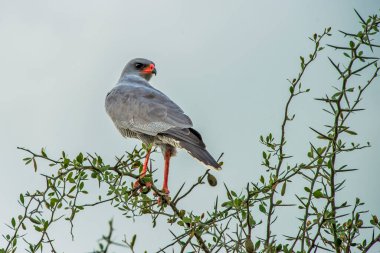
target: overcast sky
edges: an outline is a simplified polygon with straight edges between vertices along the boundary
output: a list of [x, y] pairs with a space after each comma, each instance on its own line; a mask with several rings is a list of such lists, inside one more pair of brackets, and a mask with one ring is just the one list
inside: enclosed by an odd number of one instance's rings
[[[123, 140], [104, 111], [104, 96], [115, 84], [126, 62], [135, 57], [148, 58], [156, 63], [158, 74], [151, 83], [177, 102], [193, 120], [195, 129], [201, 132], [210, 152], [216, 157], [225, 151], [223, 171], [215, 174], [219, 181], [218, 187], [203, 186], [183, 203], [183, 208], [198, 210], [210, 209], [216, 196], [224, 195], [223, 181], [239, 192], [249, 180], [257, 180], [264, 171], [260, 166], [262, 147], [258, 141], [259, 135], [271, 132], [278, 134], [288, 87], [287, 78], [292, 78], [298, 71], [300, 55], [307, 55], [312, 47], [307, 37], [331, 25], [335, 34], [337, 30], [355, 31], [359, 29], [354, 7], [364, 16], [379, 10], [380, 1], [250, 1], [246, 0], [180, 1], [125, 1], [68, 1], [0, 1], [0, 110], [1, 120], [0, 143], [1, 172], [0, 183], [0, 232], [4, 232], [11, 217], [21, 212], [16, 201], [20, 193], [41, 187], [43, 180], [29, 167], [25, 167], [21, 160], [26, 155], [15, 148], [20, 145], [36, 151], [45, 146], [49, 154], [58, 155], [61, 150], [73, 155], [79, 152], [97, 152], [112, 164], [114, 155], [121, 155], [139, 142], [131, 140]], [[380, 86], [378, 80], [368, 91], [362, 104], [367, 110], [354, 116], [350, 122], [359, 135], [356, 140], [371, 141], [373, 148], [352, 154], [343, 161], [360, 170], [348, 177], [346, 187], [338, 196], [353, 201], [356, 195], [366, 202], [371, 213], [380, 213], [379, 194], [380, 133], [379, 102]], [[108, 220], [114, 216], [119, 240], [124, 233], [130, 238], [134, 233], [146, 235], [145, 244], [141, 235], [137, 239], [138, 252], [156, 250], [172, 239], [163, 220], [161, 228], [152, 229], [150, 218], [140, 218], [134, 223], [124, 220], [117, 211], [107, 205], [99, 208], [88, 209], [78, 217], [75, 228], [76, 240], [71, 242], [67, 223], [54, 230], [58, 249], [63, 252], [88, 252], [94, 248], [96, 241], [106, 230]], [[307, 75], [303, 86], [311, 87], [311, 93], [296, 101], [291, 110], [298, 115], [289, 127], [289, 148], [300, 160], [304, 159], [308, 142], [313, 136], [308, 126], [320, 127], [330, 121], [313, 98], [332, 90], [330, 86], [336, 83], [336, 74], [329, 65], [326, 55], [333, 52], [326, 50]], [[185, 180], [192, 184], [205, 169], [183, 151], [173, 160], [169, 184], [174, 193]], [[295, 216], [284, 211], [278, 227], [281, 233], [298, 222]], [[160, 170], [157, 174], [161, 183], [162, 166], [160, 154], [155, 154]], [[340, 43], [340, 35], [328, 39], [328, 43]]]

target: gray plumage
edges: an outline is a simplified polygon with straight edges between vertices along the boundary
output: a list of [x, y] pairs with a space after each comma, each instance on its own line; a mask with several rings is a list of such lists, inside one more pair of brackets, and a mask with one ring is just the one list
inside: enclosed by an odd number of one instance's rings
[[[152, 75], [156, 73], [154, 63], [145, 59], [138, 58], [129, 62], [124, 69], [118, 83], [107, 95], [105, 103], [105, 107], [108, 114], [123, 137], [135, 138], [139, 139], [146, 144], [151, 144], [159, 146], [164, 152], [169, 149], [174, 156], [176, 151], [175, 148], [182, 148], [188, 151], [192, 156], [213, 169], [220, 169], [219, 165], [211, 155], [207, 151], [200, 134], [192, 128], [193, 125], [191, 119], [185, 114], [183, 110], [168, 97], [160, 91], [151, 86], [148, 82]], [[145, 68], [150, 68], [148, 72]]]

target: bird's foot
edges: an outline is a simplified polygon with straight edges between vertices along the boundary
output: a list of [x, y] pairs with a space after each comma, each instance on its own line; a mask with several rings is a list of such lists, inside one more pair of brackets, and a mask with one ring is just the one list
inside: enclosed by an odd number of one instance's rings
[[[143, 178], [142, 177], [138, 179], [134, 182], [133, 187], [134, 191], [140, 190], [138, 191], [145, 193], [149, 192], [150, 188], [151, 190], [152, 184], [151, 182], [145, 182], [145, 184], [143, 185], [139, 182], [141, 182]], [[146, 190], [144, 192], [144, 186]]]
[[[159, 192], [162, 193], [159, 197], [158, 195], [157, 204], [160, 206], [164, 204], [168, 204], [170, 201], [169, 192], [170, 194], [170, 192], [168, 188], [164, 188]], [[153, 194], [156, 196], [159, 194], [155, 193]]]

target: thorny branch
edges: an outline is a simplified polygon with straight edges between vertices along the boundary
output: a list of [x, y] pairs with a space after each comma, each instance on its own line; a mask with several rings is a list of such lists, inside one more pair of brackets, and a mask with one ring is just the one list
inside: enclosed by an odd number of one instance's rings
[[[119, 210], [124, 217], [134, 219], [140, 216], [151, 217], [153, 226], [162, 225], [162, 216], [172, 227], [173, 240], [160, 248], [157, 252], [230, 252], [234, 253], [247, 252], [315, 252], [319, 249], [327, 251], [344, 252], [352, 252], [353, 248], [366, 253], [380, 241], [380, 223], [376, 215], [372, 215], [369, 225], [364, 225], [364, 218], [367, 212], [362, 210], [364, 204], [357, 198], [351, 208], [350, 201], [341, 202], [336, 195], [345, 183], [337, 181], [337, 174], [355, 171], [345, 165], [338, 167], [337, 162], [340, 154], [366, 148], [371, 146], [354, 143], [350, 145], [346, 144], [348, 136], [357, 134], [347, 125], [349, 116], [362, 110], [358, 106], [363, 97], [364, 92], [377, 79], [380, 68], [376, 65], [378, 58], [373, 56], [379, 46], [375, 41], [380, 20], [375, 14], [366, 20], [357, 13], [363, 29], [357, 33], [342, 33], [350, 39], [348, 45], [330, 45], [332, 49], [342, 51], [347, 63], [338, 64], [336, 59], [329, 59], [333, 69], [337, 71], [339, 85], [335, 93], [318, 99], [328, 106], [324, 111], [330, 115], [332, 123], [326, 126], [327, 130], [323, 131], [314, 126], [310, 128], [319, 139], [316, 143], [310, 142], [310, 149], [307, 154], [307, 161], [291, 165], [292, 156], [286, 153], [285, 148], [287, 141], [286, 130], [290, 121], [294, 120], [294, 115], [290, 116], [290, 108], [295, 97], [308, 92], [301, 84], [305, 72], [323, 49], [321, 45], [324, 38], [331, 35], [329, 27], [320, 35], [315, 34], [310, 38], [314, 45], [313, 51], [306, 60], [301, 56], [301, 68], [297, 77], [290, 81], [290, 94], [285, 105], [284, 116], [281, 123], [279, 141], [270, 133], [265, 137], [261, 136], [260, 141], [267, 149], [263, 154], [263, 166], [267, 172], [266, 177], [262, 175], [257, 183], [249, 180], [247, 186], [239, 193], [226, 186], [226, 198], [218, 197], [212, 210], [197, 214], [190, 210], [183, 210], [180, 206], [194, 190], [203, 185], [206, 178], [210, 181], [212, 176], [208, 170], [202, 175], [188, 188], [183, 184], [172, 199], [156, 188], [153, 169], [144, 179], [139, 178], [146, 147], [128, 152], [121, 157], [116, 157], [115, 165], [109, 165], [97, 154], [79, 154], [71, 159], [64, 153], [57, 159], [50, 158], [44, 149], [37, 153], [25, 148], [19, 148], [29, 155], [24, 160], [26, 164], [32, 164], [36, 171], [47, 165], [52, 168], [43, 172], [46, 184], [42, 189], [20, 195], [19, 202], [24, 211], [17, 217], [13, 217], [8, 226], [10, 232], [3, 235], [6, 245], [0, 249], [0, 253], [12, 253], [24, 243], [28, 252], [42, 252], [44, 248], [56, 253], [54, 241], [49, 228], [55, 223], [64, 220], [70, 224], [72, 234], [75, 220], [78, 213], [97, 206], [107, 204]], [[296, 178], [301, 178], [306, 182], [303, 186], [306, 194], [298, 191], [296, 197], [299, 202], [297, 206], [303, 213], [295, 236], [284, 235], [290, 244], [279, 239], [273, 226], [278, 217], [274, 216], [277, 207], [292, 208], [295, 204], [283, 202], [287, 187]], [[112, 247], [121, 247], [133, 253], [137, 252], [136, 247], [137, 235], [133, 235], [131, 240], [114, 241], [113, 221], [109, 222], [109, 232], [99, 240], [98, 250], [92, 252], [109, 253]], [[99, 197], [95, 198], [96, 193], [87, 191], [90, 182], [96, 182], [100, 189], [106, 190], [105, 195], [99, 190]], [[373, 232], [371, 240], [362, 239], [361, 230], [371, 228]], [[356, 86], [350, 81], [354, 77], [359, 78], [369, 77], [362, 86]], [[134, 189], [131, 180], [139, 180], [141, 188]], [[28, 237], [32, 228], [39, 237]], [[158, 205], [157, 196], [163, 200], [162, 205]], [[263, 226], [264, 233], [260, 233], [259, 226]], [[146, 187], [147, 182], [152, 183], [152, 187]]]

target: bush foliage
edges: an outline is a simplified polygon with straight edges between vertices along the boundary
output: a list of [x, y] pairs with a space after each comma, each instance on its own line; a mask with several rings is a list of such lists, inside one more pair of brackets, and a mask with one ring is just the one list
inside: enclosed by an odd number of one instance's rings
[[[69, 157], [63, 152], [60, 158], [51, 158], [43, 148], [39, 153], [20, 147], [28, 155], [24, 160], [45, 178], [45, 185], [36, 191], [20, 194], [18, 201], [23, 211], [9, 221], [8, 232], [2, 234], [5, 240], [0, 252], [5, 253], [20, 251], [37, 252], [59, 252], [55, 247], [55, 240], [49, 230], [54, 223], [67, 222], [71, 223], [71, 234], [78, 213], [100, 205], [107, 205], [118, 210], [128, 219], [138, 216], [150, 216], [153, 226], [160, 225], [157, 217], [165, 217], [167, 222], [182, 232], [173, 236], [173, 240], [165, 245], [159, 245], [156, 252], [314, 252], [321, 251], [344, 252], [369, 252], [380, 240], [380, 223], [378, 217], [365, 211], [363, 202], [359, 199], [339, 199], [336, 193], [343, 188], [345, 175], [355, 170], [348, 165], [337, 165], [342, 154], [370, 147], [370, 143], [363, 144], [352, 142], [351, 137], [358, 134], [348, 124], [349, 116], [364, 109], [359, 107], [365, 93], [378, 77], [378, 40], [380, 19], [376, 14], [365, 19], [356, 12], [361, 28], [358, 32], [337, 32], [346, 38], [346, 45], [324, 45], [324, 37], [333, 35], [329, 27], [320, 34], [313, 34], [310, 38], [314, 50], [308, 55], [300, 58], [300, 69], [298, 75], [289, 80], [289, 89], [279, 136], [269, 133], [260, 137], [260, 142], [263, 146], [262, 167], [266, 170], [258, 182], [248, 181], [245, 189], [234, 191], [225, 185], [227, 201], [220, 203], [216, 198], [214, 208], [198, 214], [181, 208], [181, 203], [199, 186], [207, 181], [214, 185], [216, 179], [207, 171], [188, 188], [183, 184], [180, 190], [168, 197], [155, 186], [154, 171], [141, 181], [141, 189], [134, 189], [130, 179], [137, 179], [147, 147], [137, 148], [116, 159], [114, 164], [107, 163], [97, 154], [80, 153], [75, 157]], [[287, 139], [286, 130], [294, 117], [290, 111], [293, 101], [299, 96], [311, 91], [301, 85], [305, 73], [320, 54], [324, 52], [324, 47], [341, 52], [341, 58], [328, 58], [332, 68], [336, 71], [335, 92], [317, 99], [326, 115], [325, 129], [310, 128], [317, 140], [311, 142], [303, 160], [296, 161], [290, 160], [291, 154], [287, 149]], [[284, 208], [301, 210], [299, 222], [293, 233], [280, 238], [281, 231], [276, 231], [273, 226]], [[108, 252], [115, 247], [122, 247], [124, 252], [135, 252], [136, 235], [118, 242], [113, 240], [113, 224], [110, 220], [110, 230], [100, 240], [96, 252]], [[287, 187], [296, 178], [304, 183], [296, 186], [298, 203], [284, 203]], [[95, 201], [86, 203], [89, 195], [94, 195], [87, 187], [89, 181], [96, 181], [104, 194], [99, 195]], [[49, 170], [38, 168], [41, 160], [49, 163]], [[157, 205], [157, 195], [165, 200], [163, 204]], [[148, 181], [153, 183], [151, 189], [144, 186]], [[259, 227], [263, 227], [264, 235], [257, 232]]]

